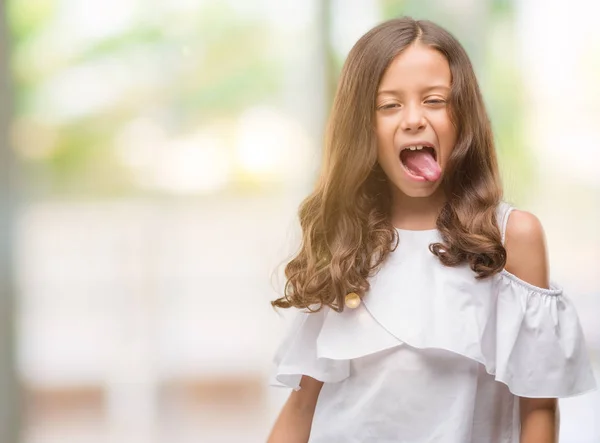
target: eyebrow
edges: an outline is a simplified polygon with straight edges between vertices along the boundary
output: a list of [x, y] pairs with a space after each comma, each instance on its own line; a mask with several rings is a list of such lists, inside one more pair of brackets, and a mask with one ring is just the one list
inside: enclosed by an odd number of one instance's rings
[[[434, 90], [443, 90], [447, 92], [448, 92], [452, 89], [450, 87], [443, 85], [436, 85], [428, 87], [427, 87], [422, 90], [424, 93], [433, 91]], [[380, 90], [379, 92], [378, 90], [378, 95], [388, 94], [393, 95], [401, 95], [401, 91], [395, 90]]]

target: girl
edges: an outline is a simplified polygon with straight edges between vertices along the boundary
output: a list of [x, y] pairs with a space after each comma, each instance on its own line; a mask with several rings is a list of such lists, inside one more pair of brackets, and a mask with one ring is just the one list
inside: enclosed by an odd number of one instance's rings
[[269, 437], [269, 443], [431, 442], [465, 443], [516, 442], [556, 442], [558, 433], [557, 398], [590, 392], [595, 385], [576, 311], [558, 286], [549, 285], [544, 233], [537, 217], [504, 204], [490, 125], [468, 55], [453, 36], [431, 22], [402, 18], [381, 24], [362, 37], [352, 49], [343, 68], [329, 123], [323, 171], [315, 190], [302, 204], [299, 215], [304, 238], [299, 254], [286, 266], [286, 294], [272, 303], [275, 307], [300, 309], [294, 325], [277, 352], [275, 378], [279, 385], [294, 388]]

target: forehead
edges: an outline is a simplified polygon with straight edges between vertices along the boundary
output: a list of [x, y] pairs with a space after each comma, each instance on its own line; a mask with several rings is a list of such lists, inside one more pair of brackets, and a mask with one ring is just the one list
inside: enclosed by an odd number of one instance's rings
[[451, 84], [451, 74], [448, 62], [440, 52], [422, 44], [415, 44], [410, 46], [400, 53], [390, 64], [384, 74], [380, 83], [379, 90], [393, 90], [403, 92], [425, 89], [438, 86], [450, 88]]

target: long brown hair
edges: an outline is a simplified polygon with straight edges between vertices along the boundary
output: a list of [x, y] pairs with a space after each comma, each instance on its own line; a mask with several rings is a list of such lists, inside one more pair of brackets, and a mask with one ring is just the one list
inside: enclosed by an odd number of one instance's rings
[[295, 307], [319, 310], [325, 305], [342, 312], [346, 293], [353, 292], [364, 294], [369, 288], [368, 280], [378, 269], [387, 256], [397, 245], [398, 235], [390, 220], [391, 197], [386, 177], [378, 164], [375, 134], [375, 100], [381, 78], [392, 60], [415, 41], [427, 45], [445, 55], [451, 70], [450, 116], [457, 129], [457, 142], [450, 157], [441, 183], [447, 199], [437, 219], [437, 226], [443, 241], [430, 245], [430, 250], [444, 265], [453, 266], [467, 262], [478, 278], [488, 277], [500, 271], [505, 265], [506, 257], [494, 211], [503, 196], [490, 124], [471, 63], [464, 49], [452, 35], [434, 23], [405, 17], [382, 23], [360, 38], [350, 52], [341, 73], [327, 129], [323, 165], [320, 177], [313, 192], [300, 205], [299, 216], [303, 235], [300, 251], [285, 267], [286, 283], [284, 296], [272, 302], [272, 306], [284, 308]]

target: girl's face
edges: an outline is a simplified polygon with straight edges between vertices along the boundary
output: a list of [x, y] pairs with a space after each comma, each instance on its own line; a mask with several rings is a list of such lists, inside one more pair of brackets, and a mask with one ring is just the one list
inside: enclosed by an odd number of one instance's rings
[[428, 197], [434, 194], [440, 183], [445, 166], [456, 141], [456, 129], [450, 119], [448, 105], [451, 83], [451, 74], [448, 62], [442, 54], [426, 46], [417, 43], [408, 47], [392, 61], [383, 76], [379, 86], [376, 102], [376, 133], [378, 148], [378, 162], [394, 188], [409, 197]]

